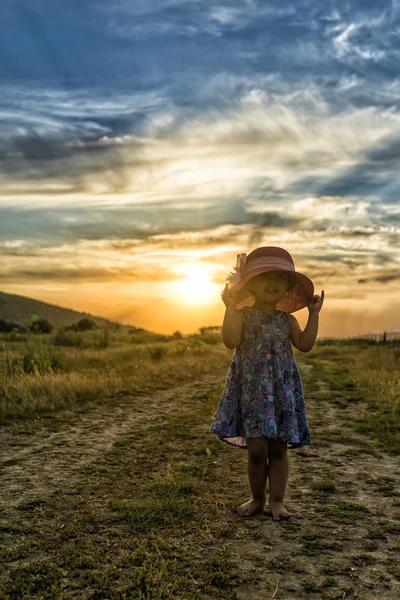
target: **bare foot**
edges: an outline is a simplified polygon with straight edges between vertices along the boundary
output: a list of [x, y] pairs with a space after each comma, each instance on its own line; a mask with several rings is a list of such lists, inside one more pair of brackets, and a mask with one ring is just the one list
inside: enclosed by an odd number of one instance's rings
[[240, 516], [245, 517], [250, 517], [260, 512], [262, 512], [266, 502], [266, 499], [262, 502], [253, 498], [237, 508], [237, 512]]
[[290, 512], [287, 511], [283, 504], [283, 503], [276, 501], [269, 501], [269, 507], [273, 517], [274, 522], [275, 521], [279, 521], [282, 519], [281, 518], [286, 520], [290, 518], [292, 516]]

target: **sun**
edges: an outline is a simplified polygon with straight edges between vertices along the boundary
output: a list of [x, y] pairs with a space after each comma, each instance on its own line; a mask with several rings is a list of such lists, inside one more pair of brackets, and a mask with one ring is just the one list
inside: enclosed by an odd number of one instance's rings
[[185, 278], [177, 280], [172, 284], [174, 288], [174, 292], [182, 303], [196, 305], [212, 303], [216, 298], [218, 291], [218, 286], [210, 280], [210, 276], [205, 270], [201, 269], [197, 266], [188, 269], [189, 274]]
[[177, 293], [182, 302], [192, 304], [202, 304], [211, 302], [215, 297], [215, 284], [212, 284], [207, 277], [203, 276], [204, 277], [189, 277], [175, 282]]

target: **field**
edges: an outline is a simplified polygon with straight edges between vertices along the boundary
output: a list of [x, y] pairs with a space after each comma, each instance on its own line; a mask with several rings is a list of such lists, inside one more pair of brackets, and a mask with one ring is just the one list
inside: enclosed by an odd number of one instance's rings
[[1, 545], [0, 598], [71, 599], [255, 599], [397, 599], [400, 595], [400, 450], [399, 427], [400, 415], [400, 343], [377, 344], [366, 341], [320, 340], [309, 353], [294, 352], [301, 373], [313, 445], [289, 452], [289, 476], [284, 505], [294, 514], [288, 522], [273, 522], [268, 510], [247, 521], [235, 514], [235, 508], [250, 497], [247, 473], [247, 452], [221, 443], [207, 431], [220, 397], [233, 351], [226, 349], [219, 335], [207, 331], [180, 339], [147, 337], [145, 332], [95, 331], [63, 335], [0, 335], [1, 499], [0, 515]]

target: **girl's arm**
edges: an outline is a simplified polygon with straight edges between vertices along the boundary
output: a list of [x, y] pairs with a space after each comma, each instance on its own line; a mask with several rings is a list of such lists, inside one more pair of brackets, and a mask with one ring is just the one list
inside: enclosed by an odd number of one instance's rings
[[290, 339], [293, 345], [302, 352], [309, 352], [313, 347], [318, 333], [319, 313], [322, 307], [324, 300], [324, 290], [322, 290], [321, 295], [313, 295], [312, 299], [306, 304], [309, 311], [309, 315], [307, 324], [303, 332], [301, 330], [296, 318], [290, 314], [291, 321], [290, 328]]
[[226, 309], [223, 323], [222, 328], [222, 338], [224, 343], [227, 348], [232, 349], [236, 348], [240, 344], [241, 338], [243, 318], [242, 311], [238, 310], [232, 306], [228, 306]]
[[291, 313], [290, 316], [291, 322], [289, 335], [291, 343], [299, 350], [305, 353], [310, 351], [313, 347], [318, 333], [319, 315], [316, 311], [312, 313], [309, 313], [308, 321], [304, 331], [302, 331], [296, 318]]

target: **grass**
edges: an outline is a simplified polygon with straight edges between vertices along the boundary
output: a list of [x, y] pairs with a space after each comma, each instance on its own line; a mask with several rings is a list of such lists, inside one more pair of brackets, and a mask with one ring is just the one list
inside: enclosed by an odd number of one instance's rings
[[[106, 347], [93, 347], [93, 337], [80, 347], [53, 345], [52, 338], [5, 342], [0, 357], [0, 407], [3, 424], [29, 433], [32, 421], [39, 415], [61, 428], [65, 422], [62, 410], [77, 413], [102, 404], [107, 407], [136, 394], [148, 394], [203, 377], [204, 384], [197, 394], [193, 389], [183, 401], [186, 406], [137, 424], [135, 430], [123, 435], [94, 462], [82, 467], [73, 486], [44, 497], [34, 497], [20, 502], [15, 508], [5, 506], [1, 512], [0, 530], [4, 540], [0, 557], [6, 568], [0, 576], [0, 590], [6, 600], [31, 597], [44, 599], [93, 598], [156, 600], [168, 597], [184, 600], [237, 599], [235, 590], [240, 583], [254, 583], [259, 575], [250, 570], [245, 576], [223, 543], [237, 538], [240, 524], [232, 511], [240, 499], [232, 450], [207, 432], [221, 392], [221, 385], [214, 387], [207, 382], [207, 374], [226, 370], [233, 354], [212, 334], [160, 341], [140, 340], [114, 331]], [[399, 455], [400, 448], [395, 429], [399, 427], [398, 388], [395, 381], [398, 370], [397, 348], [393, 343], [382, 347], [342, 342], [336, 345], [318, 344], [305, 356], [295, 350], [296, 360], [312, 363], [314, 368], [302, 376], [305, 392], [334, 402], [337, 412], [355, 433], [345, 440], [359, 451], [367, 450], [368, 444], [355, 435], [361, 432], [378, 447]], [[342, 501], [342, 484], [336, 481], [330, 468], [313, 479], [305, 463], [303, 482], [320, 504], [315, 507], [315, 521], [322, 524], [308, 531], [296, 529], [296, 522], [279, 525], [285, 535], [300, 534], [298, 555], [303, 559], [343, 552], [345, 540], [326, 536], [322, 523], [336, 526], [368, 523], [362, 547], [352, 561], [361, 567], [374, 562], [370, 555], [388, 536], [400, 533], [397, 522], [373, 525], [375, 514], [360, 503]], [[304, 580], [304, 593], [330, 593], [341, 567], [332, 559], [321, 578]], [[392, 478], [381, 478], [365, 475], [364, 479], [376, 493], [389, 497], [397, 495]], [[266, 554], [262, 569], [285, 572], [290, 557], [278, 552], [274, 558]], [[327, 432], [320, 438], [333, 444], [342, 439], [340, 433]], [[357, 406], [358, 418], [346, 421], [346, 406]], [[320, 395], [318, 380], [324, 381], [330, 392]], [[399, 576], [397, 565], [390, 566], [394, 576]], [[292, 570], [303, 574], [302, 564]], [[13, 458], [8, 466], [19, 465]], [[243, 489], [248, 487], [243, 474]]]
[[369, 484], [373, 486], [379, 492], [384, 496], [387, 497], [399, 496], [399, 492], [395, 489], [396, 481], [394, 478], [388, 477], [379, 477], [375, 478], [368, 478], [364, 481]]
[[218, 334], [191, 335], [187, 338], [175, 340], [169, 338], [164, 342], [137, 342], [136, 337], [125, 333], [112, 332], [113, 344], [104, 348], [91, 348], [89, 342], [95, 333], [87, 332], [75, 335], [88, 336], [87, 348], [64, 348], [60, 350], [54, 343], [55, 336], [31, 336], [29, 342], [0, 343], [0, 424], [6, 424], [18, 419], [26, 419], [62, 410], [85, 410], [110, 401], [111, 397], [127, 395], [148, 394], [157, 389], [167, 389], [178, 383], [198, 378], [216, 368], [228, 367], [232, 354], [221, 342]]
[[[27, 419], [63, 410], [76, 412], [93, 408], [101, 403], [109, 403], [111, 398], [152, 393], [156, 389], [166, 389], [182, 382], [198, 378], [218, 368], [227, 369], [233, 353], [221, 343], [220, 334], [206, 332], [178, 340], [171, 336], [156, 336], [140, 331], [133, 335], [125, 331], [107, 331], [108, 339], [107, 346], [101, 347], [102, 331], [88, 331], [83, 333], [67, 332], [79, 336], [79, 347], [56, 346], [58, 332], [50, 335], [31, 335], [23, 342], [7, 342], [5, 334], [0, 334], [0, 424], [6, 424], [19, 419]], [[394, 454], [400, 455], [400, 381], [398, 374], [400, 359], [400, 344], [396, 342], [379, 344], [364, 340], [320, 340], [306, 356], [294, 349], [295, 357], [314, 365], [312, 371], [302, 375], [308, 396], [318, 391], [319, 397], [327, 398], [344, 411], [347, 407], [361, 402], [367, 405], [368, 411], [359, 410], [359, 416], [351, 418], [353, 431], [366, 435], [373, 440], [376, 448], [382, 448]], [[320, 439], [321, 443], [339, 441], [341, 433], [327, 431]], [[320, 394], [318, 381], [324, 381], [329, 391]], [[354, 445], [362, 445], [358, 438]]]
[[311, 483], [311, 488], [319, 492], [328, 494], [333, 493], [337, 491], [337, 483], [332, 480], [326, 480], [322, 481], [316, 482]]
[[32, 511], [46, 503], [45, 499], [35, 498], [21, 503], [16, 507], [18, 510], [27, 511]]
[[352, 524], [357, 521], [361, 521], [365, 519], [366, 515], [372, 514], [369, 508], [363, 505], [355, 503], [338, 502], [332, 505], [329, 505], [322, 503], [315, 508], [316, 513], [320, 513], [324, 518], [329, 519], [333, 522], [348, 524]]
[[[174, 412], [166, 420], [159, 418], [150, 424], [141, 424], [135, 434], [124, 438], [102, 457], [101, 461], [84, 469], [81, 481], [68, 498], [63, 492], [49, 498], [46, 503], [36, 499], [19, 506], [20, 521], [27, 512], [35, 513], [33, 540], [40, 538], [40, 548], [32, 546], [29, 560], [14, 564], [15, 557], [23, 557], [27, 549], [25, 544], [11, 546], [3, 552], [3, 558], [10, 562], [9, 576], [1, 581], [0, 588], [10, 597], [68, 598], [91, 589], [92, 598], [162, 598], [166, 597], [203, 599], [208, 597], [232, 599], [236, 597], [233, 589], [242, 581], [252, 580], [252, 576], [242, 576], [225, 552], [218, 547], [217, 541], [233, 536], [238, 523], [226, 510], [227, 505], [221, 483], [227, 449], [212, 437], [206, 437], [206, 426], [215, 403], [215, 392], [200, 394], [203, 402], [195, 402], [192, 414]], [[182, 442], [186, 450], [182, 455]], [[17, 532], [9, 531], [10, 536]]]
[[331, 541], [325, 541], [318, 539], [316, 540], [309, 540], [305, 541], [301, 550], [301, 554], [312, 556], [318, 555], [324, 552], [337, 551], [343, 551], [343, 544], [335, 540]]
[[[351, 426], [356, 433], [367, 435], [377, 449], [382, 449], [395, 455], [400, 455], [400, 438], [398, 434], [400, 427], [400, 379], [398, 375], [400, 364], [400, 341], [389, 342], [385, 344], [371, 342], [367, 340], [323, 341], [317, 343], [305, 359], [315, 367], [311, 372], [301, 375], [307, 390], [312, 391], [318, 388], [317, 380], [323, 381], [329, 390], [323, 397], [330, 400], [337, 398], [334, 402], [344, 410], [349, 406], [362, 402], [368, 410], [359, 409], [358, 416], [351, 419]], [[324, 439], [331, 442], [340, 437], [340, 432], [326, 432]], [[358, 439], [357, 446], [362, 443]], [[350, 443], [346, 438], [346, 443]]]

